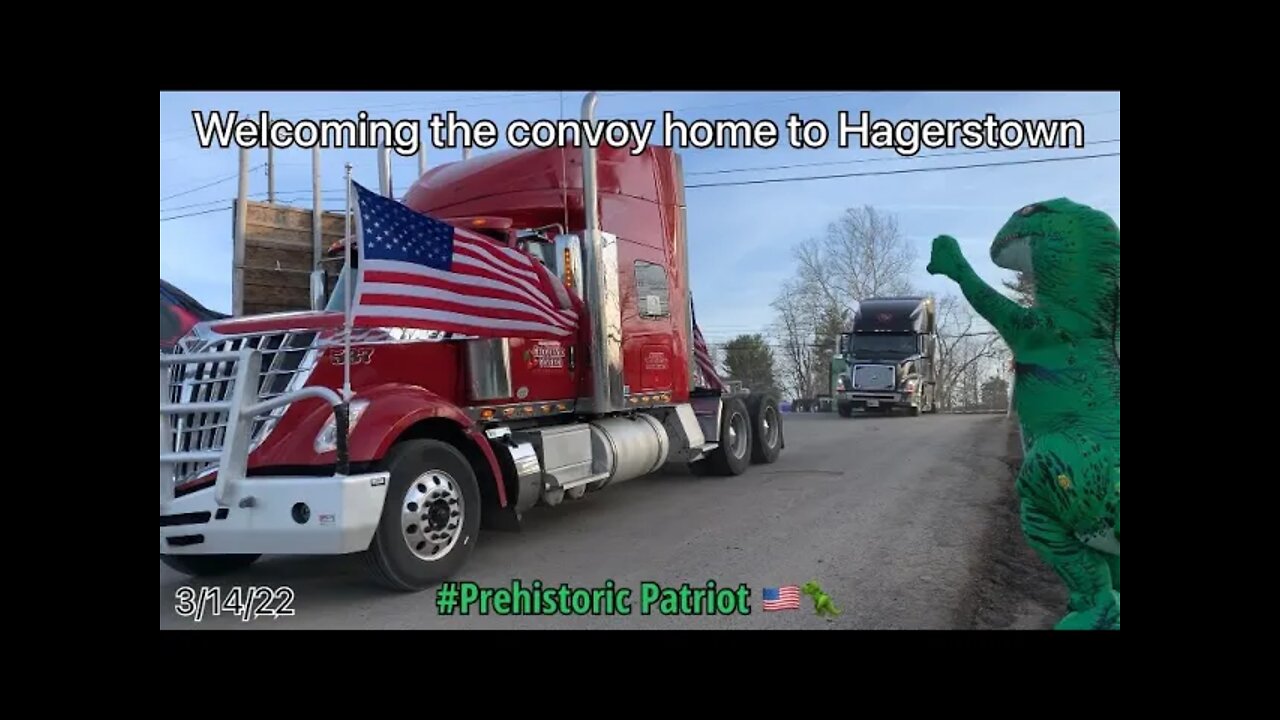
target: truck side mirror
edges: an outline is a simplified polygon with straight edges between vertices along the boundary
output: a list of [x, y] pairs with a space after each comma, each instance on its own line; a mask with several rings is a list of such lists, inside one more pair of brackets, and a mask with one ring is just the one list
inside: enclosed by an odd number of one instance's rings
[[315, 270], [310, 273], [310, 301], [312, 311], [318, 311], [324, 309], [327, 301], [326, 294], [326, 276], [323, 270]]
[[555, 237], [555, 263], [557, 275], [577, 294], [580, 299], [584, 299], [582, 271], [582, 254], [581, 239], [578, 235], [562, 234]]

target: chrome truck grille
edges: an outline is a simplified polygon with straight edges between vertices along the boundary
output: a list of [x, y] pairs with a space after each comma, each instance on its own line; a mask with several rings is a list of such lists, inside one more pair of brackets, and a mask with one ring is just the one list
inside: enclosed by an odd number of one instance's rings
[[893, 390], [896, 384], [896, 377], [895, 370], [892, 366], [880, 365], [855, 365], [853, 372], [853, 390], [870, 390], [874, 391]]
[[[187, 338], [174, 349], [175, 354], [235, 352], [248, 348], [259, 349], [263, 354], [258, 394], [259, 400], [266, 400], [304, 386], [316, 362], [315, 331], [278, 333], [211, 339]], [[174, 404], [220, 402], [229, 401], [236, 374], [236, 361], [173, 364], [169, 372], [169, 401]], [[181, 452], [198, 451], [219, 452], [224, 445], [228, 419], [227, 411], [179, 413], [168, 417], [174, 450]], [[283, 407], [253, 421], [250, 438], [250, 450], [265, 440], [284, 411]], [[186, 462], [175, 465], [173, 481], [178, 485], [215, 469], [215, 462]]]

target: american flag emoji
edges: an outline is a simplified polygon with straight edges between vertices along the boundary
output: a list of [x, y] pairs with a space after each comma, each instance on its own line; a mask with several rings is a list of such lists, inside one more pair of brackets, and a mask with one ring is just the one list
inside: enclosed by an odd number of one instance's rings
[[763, 589], [763, 611], [799, 610], [800, 606], [800, 590], [798, 586], [789, 585], [780, 587], [767, 587]]

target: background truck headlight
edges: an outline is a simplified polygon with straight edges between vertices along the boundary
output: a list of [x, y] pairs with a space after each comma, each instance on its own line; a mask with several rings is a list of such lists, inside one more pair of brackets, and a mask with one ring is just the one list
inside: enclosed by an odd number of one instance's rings
[[[337, 432], [336, 423], [336, 417], [331, 413], [326, 423], [316, 437], [314, 443], [314, 449], [317, 454], [322, 454], [335, 451], [337, 446], [336, 439]], [[359, 420], [369, 405], [369, 400], [352, 400], [349, 406], [349, 432], [354, 430]]]

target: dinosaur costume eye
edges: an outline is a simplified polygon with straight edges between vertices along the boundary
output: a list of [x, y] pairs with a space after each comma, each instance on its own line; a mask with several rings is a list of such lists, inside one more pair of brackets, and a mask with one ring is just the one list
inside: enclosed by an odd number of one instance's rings
[[1033, 204], [1024, 207], [1018, 211], [1018, 214], [1022, 216], [1028, 216], [1037, 212], [1041, 209], [1039, 205]]

